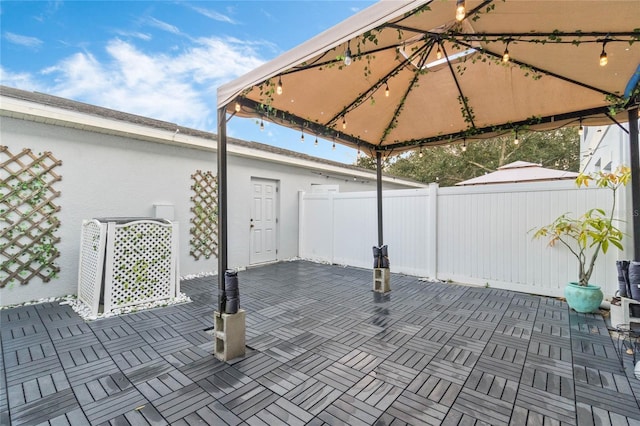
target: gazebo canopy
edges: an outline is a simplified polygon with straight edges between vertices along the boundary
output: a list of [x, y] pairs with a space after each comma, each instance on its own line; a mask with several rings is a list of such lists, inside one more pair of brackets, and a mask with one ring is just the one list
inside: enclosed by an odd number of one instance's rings
[[460, 182], [455, 184], [459, 186], [480, 185], [509, 183], [560, 180], [575, 179], [579, 173], [567, 171], [545, 168], [540, 164], [522, 161], [516, 161], [500, 167], [495, 171], [490, 173]]
[[[384, 156], [396, 154], [419, 146], [460, 142], [530, 129], [550, 129], [568, 125], [612, 124], [616, 121], [627, 121], [627, 114], [619, 114], [631, 96], [637, 94], [640, 77], [640, 1], [546, 1], [512, 0], [503, 1], [383, 0], [260, 67], [218, 89], [218, 106], [229, 113], [273, 122], [350, 146], [371, 155], [381, 151]], [[466, 14], [462, 21], [455, 20], [456, 3], [466, 3]], [[351, 56], [351, 65], [345, 65], [345, 56]], [[608, 64], [600, 65], [605, 55]]]

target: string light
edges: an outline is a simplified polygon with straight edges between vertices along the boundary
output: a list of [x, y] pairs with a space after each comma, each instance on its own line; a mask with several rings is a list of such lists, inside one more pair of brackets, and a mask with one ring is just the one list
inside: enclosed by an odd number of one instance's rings
[[315, 139], [314, 146], [317, 147], [319, 143], [318, 140], [317, 136]]
[[418, 153], [419, 158], [423, 158], [423, 151], [422, 147], [420, 147], [419, 154]]
[[519, 144], [518, 131], [516, 128], [515, 133], [515, 138], [513, 143], [515, 144], [513, 145], [517, 145]]
[[301, 132], [301, 136], [300, 139], [301, 143], [304, 143], [305, 137], [303, 132]]
[[579, 119], [579, 124], [578, 135], [581, 136], [583, 135], [584, 129], [582, 123], [582, 118]]
[[344, 55], [344, 63], [347, 67], [348, 66], [352, 63], [352, 59], [350, 47], [350, 41], [348, 41], [348, 45]]
[[332, 150], [335, 151], [336, 147], [335, 140], [332, 145]]
[[261, 117], [260, 126], [260, 131], [264, 131], [264, 127], [265, 128], [263, 119]]
[[438, 45], [436, 54], [436, 58], [439, 60], [442, 59], [443, 55], [440, 45]]
[[279, 78], [276, 90], [277, 95], [281, 95], [283, 92], [283, 88], [281, 78], [280, 76]]
[[463, 139], [463, 141], [462, 152], [466, 152], [467, 148], [466, 143], [466, 139]]
[[465, 17], [466, 15], [465, 0], [457, 0], [456, 7], [456, 12], [455, 17], [457, 21], [462, 21]]
[[504, 52], [502, 57], [502, 61], [506, 63], [507, 62], [509, 62], [510, 58], [510, 56], [508, 48], [509, 42], [507, 41]]
[[602, 51], [599, 58], [599, 65], [602, 66], [606, 66], [608, 63], [608, 59], [607, 54], [605, 50], [606, 40], [603, 44]]
[[342, 128], [344, 131], [347, 127], [347, 125], [346, 118], [343, 116]]
[[235, 106], [235, 110], [236, 112], [240, 112], [241, 108], [241, 106], [238, 101], [237, 103], [236, 101]]
[[388, 84], [387, 82], [386, 84], [385, 93], [385, 97], [389, 97], [390, 91]]

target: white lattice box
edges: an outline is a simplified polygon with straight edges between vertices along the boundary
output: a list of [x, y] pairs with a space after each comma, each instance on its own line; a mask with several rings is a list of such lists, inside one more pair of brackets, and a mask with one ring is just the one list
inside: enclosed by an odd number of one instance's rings
[[83, 221], [82, 228], [79, 269], [78, 298], [91, 308], [94, 315], [99, 313], [101, 303], [105, 314], [115, 309], [176, 297], [179, 293], [178, 257], [178, 227], [177, 223], [162, 219], [142, 218], [102, 218]]

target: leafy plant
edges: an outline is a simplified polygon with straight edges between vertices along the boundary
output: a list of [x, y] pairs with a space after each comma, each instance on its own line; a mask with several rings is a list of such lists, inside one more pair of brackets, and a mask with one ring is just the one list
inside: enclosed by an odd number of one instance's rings
[[548, 238], [548, 245], [552, 247], [559, 243], [567, 247], [579, 262], [579, 285], [586, 287], [593, 272], [596, 260], [600, 252], [606, 253], [611, 245], [623, 251], [622, 241], [623, 233], [615, 224], [614, 214], [616, 202], [616, 193], [619, 187], [627, 184], [631, 178], [631, 171], [629, 167], [621, 166], [614, 172], [606, 172], [602, 171], [591, 174], [580, 174], [576, 179], [577, 187], [588, 186], [593, 181], [599, 188], [609, 188], [612, 192], [612, 202], [611, 209], [608, 215], [604, 209], [594, 208], [588, 210], [578, 218], [573, 218], [567, 213], [561, 215], [552, 222], [535, 230], [533, 239]]

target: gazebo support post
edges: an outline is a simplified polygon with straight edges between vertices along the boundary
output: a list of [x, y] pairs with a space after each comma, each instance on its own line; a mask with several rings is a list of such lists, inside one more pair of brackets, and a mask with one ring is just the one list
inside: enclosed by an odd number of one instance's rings
[[227, 201], [227, 156], [226, 107], [222, 107], [218, 111], [217, 167], [218, 171], [218, 295], [218, 310], [214, 312], [215, 339], [214, 350], [214, 355], [223, 362], [245, 355], [245, 311], [240, 309], [233, 313], [227, 313], [227, 285], [226, 281], [233, 281], [235, 295], [237, 298], [237, 278], [233, 276], [228, 279], [227, 274]]
[[638, 124], [638, 118], [639, 108], [637, 102], [634, 106], [628, 109], [630, 150], [630, 163], [632, 176], [631, 179], [632, 203], [632, 212], [633, 242], [634, 246], [633, 259], [640, 262], [640, 150]]
[[373, 292], [385, 293], [390, 291], [390, 272], [388, 258], [387, 247], [383, 245], [383, 217], [382, 194], [382, 153], [376, 150], [376, 166], [377, 180], [376, 184], [377, 196], [377, 211], [378, 233], [378, 246], [373, 248], [374, 256], [373, 285]]

